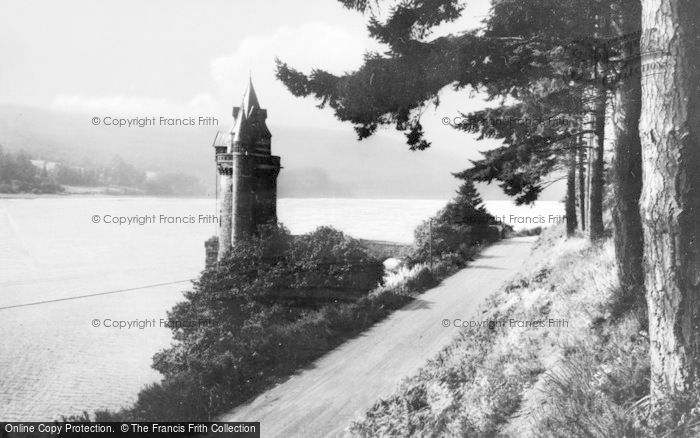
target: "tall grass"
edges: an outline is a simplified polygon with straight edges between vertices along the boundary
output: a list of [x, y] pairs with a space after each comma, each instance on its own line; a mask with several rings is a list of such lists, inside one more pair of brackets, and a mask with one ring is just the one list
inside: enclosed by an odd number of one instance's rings
[[484, 319], [514, 319], [565, 318], [569, 327], [538, 328], [498, 327], [492, 330], [466, 331], [415, 375], [405, 380], [393, 395], [377, 403], [349, 429], [353, 435], [367, 437], [380, 436], [557, 437], [615, 437], [700, 436], [700, 408], [696, 394], [679, 396], [651, 416], [646, 397], [649, 391], [648, 336], [643, 322], [634, 308], [622, 313], [616, 306], [619, 287], [616, 277], [614, 251], [610, 240], [594, 247], [583, 238], [564, 239], [562, 227], [543, 232], [525, 269], [498, 293], [489, 298], [481, 310]]

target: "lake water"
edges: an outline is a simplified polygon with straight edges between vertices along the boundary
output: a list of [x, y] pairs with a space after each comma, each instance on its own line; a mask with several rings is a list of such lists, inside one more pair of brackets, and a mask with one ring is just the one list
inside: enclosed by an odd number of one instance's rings
[[[160, 375], [149, 367], [153, 354], [171, 343], [170, 330], [157, 325], [168, 309], [182, 299], [182, 292], [204, 266], [204, 240], [215, 234], [215, 224], [204, 221], [206, 215], [215, 214], [214, 200], [209, 199], [74, 196], [69, 197], [0, 198], [0, 421], [41, 421], [98, 409], [117, 409], [134, 401], [138, 391], [146, 384], [158, 381]], [[281, 199], [278, 204], [279, 219], [295, 234], [307, 232], [321, 225], [331, 225], [355, 237], [409, 243], [416, 226], [443, 206], [443, 200]], [[491, 201], [486, 204], [492, 213], [522, 228], [523, 222], [544, 221], [544, 226], [555, 220], [549, 217], [563, 214], [563, 205], [555, 202], [543, 202], [534, 207], [515, 207], [511, 202]], [[124, 329], [104, 326], [105, 321], [131, 321], [155, 318], [156, 327]], [[151, 216], [155, 214], [157, 223], [122, 225], [104, 222], [117, 217]], [[185, 218], [195, 223], [171, 223], [171, 218]], [[80, 296], [108, 292], [115, 293], [75, 299]], [[99, 223], [93, 223], [93, 216], [99, 217]]]

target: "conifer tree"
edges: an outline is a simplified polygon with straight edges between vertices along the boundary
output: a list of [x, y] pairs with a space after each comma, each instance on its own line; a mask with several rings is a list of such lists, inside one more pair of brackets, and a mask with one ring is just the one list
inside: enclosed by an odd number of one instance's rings
[[651, 395], [654, 403], [677, 393], [688, 393], [700, 379], [700, 74], [700, 2], [693, 0], [642, 0], [642, 113], [640, 125], [640, 135], [642, 142], [643, 184], [641, 204], [645, 251], [645, 274], [648, 304], [651, 363]]
[[[480, 165], [457, 175], [499, 181], [506, 194], [516, 197], [518, 204], [535, 201], [548, 182], [546, 178], [573, 164], [568, 153], [572, 147], [578, 148], [579, 204], [582, 228], [588, 229], [590, 238], [597, 241], [604, 235], [602, 215], [605, 172], [603, 149], [605, 136], [622, 132], [617, 127], [611, 134], [604, 131], [608, 96], [621, 87], [633, 85], [633, 81], [619, 82], [615, 71], [621, 66], [613, 61], [622, 51], [615, 38], [621, 36], [611, 25], [630, 8], [622, 6], [620, 13], [613, 9], [626, 0], [595, 0], [584, 2], [576, 0], [494, 0], [483, 32], [470, 32], [431, 39], [430, 32], [435, 26], [456, 19], [464, 11], [460, 1], [440, 0], [413, 0], [405, 2], [378, 2], [367, 0], [341, 0], [344, 5], [370, 15], [368, 28], [371, 36], [390, 47], [386, 54], [370, 53], [358, 71], [339, 76], [317, 69], [306, 75], [278, 60], [277, 75], [296, 96], [313, 96], [334, 110], [338, 119], [353, 123], [360, 139], [371, 136], [380, 125], [392, 125], [405, 133], [410, 150], [420, 150], [429, 147], [420, 119], [426, 105], [439, 103], [438, 92], [447, 85], [459, 90], [473, 89], [482, 92], [492, 99], [510, 98], [520, 103], [532, 96], [542, 100], [550, 93], [582, 102], [587, 109], [573, 108], [562, 113], [567, 118], [579, 118], [588, 111], [595, 123], [580, 130], [588, 134], [588, 144], [579, 137], [544, 135], [536, 131], [520, 133], [518, 140], [486, 154]], [[627, 272], [639, 271], [639, 257], [634, 257], [636, 246], [621, 244], [618, 253], [621, 280], [628, 281]], [[616, 216], [616, 227], [629, 235], [628, 242], [638, 242], [640, 237], [634, 213]], [[629, 188], [638, 185], [639, 172], [615, 170], [613, 177], [616, 184]], [[380, 20], [372, 11], [379, 3], [392, 5], [388, 19]], [[559, 108], [552, 109], [552, 113], [541, 112], [542, 118], [533, 117], [529, 106], [521, 115], [540, 125]], [[620, 146], [617, 154], [634, 154], [634, 147]], [[631, 133], [617, 144], [629, 145], [635, 133]], [[582, 164], [586, 157], [590, 162], [587, 179]], [[628, 210], [634, 201], [630, 200], [617, 206]], [[589, 196], [581, 196], [586, 178]], [[615, 165], [627, 163], [627, 158], [621, 156]], [[456, 128], [476, 132], [464, 124]], [[496, 132], [485, 137], [501, 138]], [[633, 27], [635, 18], [627, 20]]]

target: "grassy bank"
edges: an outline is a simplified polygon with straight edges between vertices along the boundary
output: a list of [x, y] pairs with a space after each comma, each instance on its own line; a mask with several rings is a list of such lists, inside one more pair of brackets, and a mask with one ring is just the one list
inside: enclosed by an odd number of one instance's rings
[[[281, 232], [280, 236], [237, 245], [236, 254], [204, 272], [192, 291], [186, 294], [187, 301], [177, 305], [168, 315], [173, 320], [197, 320], [206, 315], [218, 324], [175, 331], [176, 345], [155, 355], [153, 366], [165, 376], [162, 381], [144, 388], [133, 406], [116, 412], [100, 411], [79, 418], [100, 421], [160, 421], [211, 420], [280, 382], [349, 339], [363, 332], [467, 264], [469, 260], [437, 260], [432, 271], [423, 263], [401, 267], [385, 276], [381, 285], [366, 293], [343, 300], [348, 291], [340, 288], [335, 295], [321, 299], [318, 294], [306, 296], [305, 292], [315, 293], [322, 289], [308, 287], [314, 281], [331, 282], [325, 287], [331, 292], [349, 281], [362, 290], [358, 282], [366, 282], [361, 271], [349, 276], [347, 257], [353, 260], [361, 244], [336, 231], [322, 227], [307, 236], [290, 236]], [[381, 263], [366, 255], [365, 268], [377, 265], [383, 270]], [[270, 251], [275, 254], [289, 254], [276, 261], [265, 255]], [[470, 255], [476, 255], [483, 245], [475, 245], [470, 248]], [[276, 281], [287, 288], [280, 294], [277, 283], [254, 283]], [[336, 260], [332, 263], [326, 252], [330, 247]], [[284, 250], [281, 242], [288, 240], [289, 248]], [[306, 307], [301, 307], [304, 296]], [[317, 259], [326, 262], [314, 264]]]
[[[643, 312], [634, 310], [616, 314], [617, 283], [612, 241], [595, 247], [583, 238], [564, 239], [562, 228], [554, 228], [542, 235], [522, 273], [482, 306], [484, 320], [505, 322], [492, 328], [464, 329], [452, 344], [412, 377], [404, 381], [395, 394], [375, 404], [351, 429], [353, 436], [415, 436], [428, 437], [451, 436], [487, 437], [623, 437], [698, 436], [696, 399], [691, 395], [684, 399], [670, 401], [666, 409], [659, 409], [651, 427], [647, 403], [649, 366], [648, 353], [649, 344]], [[568, 325], [532, 328], [510, 326], [509, 321], [564, 319]]]

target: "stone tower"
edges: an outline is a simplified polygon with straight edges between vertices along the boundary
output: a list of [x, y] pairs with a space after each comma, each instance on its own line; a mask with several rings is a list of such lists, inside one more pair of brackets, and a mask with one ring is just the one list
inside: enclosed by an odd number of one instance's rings
[[251, 79], [240, 107], [234, 107], [232, 113], [234, 121], [233, 126], [229, 132], [218, 132], [214, 141], [215, 159], [218, 172], [220, 189], [218, 206], [219, 220], [217, 260], [221, 260], [234, 244], [243, 237], [254, 233], [259, 225], [270, 223], [276, 223], [277, 177], [281, 168], [279, 157], [271, 155], [271, 134], [266, 124], [267, 111], [260, 107]]

